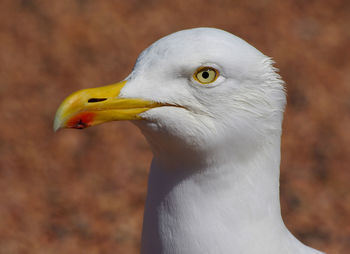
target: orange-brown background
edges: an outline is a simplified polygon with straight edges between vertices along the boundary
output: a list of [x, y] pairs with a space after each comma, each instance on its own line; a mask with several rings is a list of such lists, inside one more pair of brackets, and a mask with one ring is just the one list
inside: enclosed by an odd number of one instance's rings
[[1, 0], [0, 5], [0, 254], [35, 253], [42, 254], [69, 253], [138, 253], [147, 175], [152, 155], [145, 140], [134, 126], [126, 122], [110, 123], [83, 131], [65, 130], [53, 134], [52, 123], [56, 108], [64, 97], [75, 90], [118, 81], [124, 78], [131, 70], [138, 54], [153, 41], [172, 32], [190, 27], [207, 26], [222, 28], [241, 37], [275, 60], [282, 76], [287, 83], [288, 101], [283, 128], [281, 179], [281, 200], [283, 217], [290, 230], [304, 242], [329, 253], [350, 253], [350, 168], [350, 2], [346, 0], [311, 1], [273, 0], [240, 1], [218, 0], [174, 0], [168, 1], [146, 0], [113, 1], [73, 0], [48, 1], [42, 0]]

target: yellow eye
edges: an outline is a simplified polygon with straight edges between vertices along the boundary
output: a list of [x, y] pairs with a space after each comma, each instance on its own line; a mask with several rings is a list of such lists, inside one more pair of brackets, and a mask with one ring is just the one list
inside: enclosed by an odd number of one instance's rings
[[217, 78], [219, 74], [219, 72], [215, 69], [211, 67], [203, 67], [196, 71], [193, 76], [194, 78], [194, 79], [203, 84], [208, 84], [214, 82]]

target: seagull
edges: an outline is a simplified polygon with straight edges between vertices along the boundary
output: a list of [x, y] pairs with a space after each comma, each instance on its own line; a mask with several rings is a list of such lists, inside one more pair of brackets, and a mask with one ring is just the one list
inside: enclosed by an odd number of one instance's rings
[[310, 254], [322, 253], [303, 244], [290, 233], [282, 220], [279, 196], [279, 179], [281, 128], [286, 100], [284, 84], [271, 59], [243, 40], [226, 31], [213, 28], [194, 28], [173, 33], [156, 41], [141, 53], [130, 75], [121, 82], [103, 87], [80, 90], [67, 97], [58, 108], [54, 122], [54, 130], [65, 128], [81, 129], [109, 121], [129, 120], [138, 126], [150, 145], [154, 155], [149, 175], [142, 234], [141, 253], [148, 254]]

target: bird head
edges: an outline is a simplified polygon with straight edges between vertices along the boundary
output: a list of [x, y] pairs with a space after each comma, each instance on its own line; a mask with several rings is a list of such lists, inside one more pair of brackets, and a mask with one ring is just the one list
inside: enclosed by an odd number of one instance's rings
[[82, 90], [74, 93], [66, 98], [57, 111], [54, 123], [54, 129], [65, 128], [83, 128], [115, 120], [132, 120], [142, 131], [155, 151], [159, 153], [165, 152], [169, 153], [198, 151], [202, 152], [219, 151], [223, 143], [231, 144], [237, 153], [257, 147], [263, 142], [270, 142], [265, 138], [274, 135], [280, 137], [285, 99], [283, 83], [272, 65], [273, 61], [243, 40], [225, 31], [211, 28], [196, 28], [173, 33], [155, 42], [141, 53], [131, 73], [123, 82], [103, 87]]

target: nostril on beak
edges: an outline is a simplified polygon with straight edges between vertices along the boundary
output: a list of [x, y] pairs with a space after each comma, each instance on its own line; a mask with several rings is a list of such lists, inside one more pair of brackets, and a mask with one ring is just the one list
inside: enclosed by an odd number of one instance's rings
[[104, 101], [108, 99], [106, 98], [90, 98], [88, 101], [88, 103], [94, 103]]

